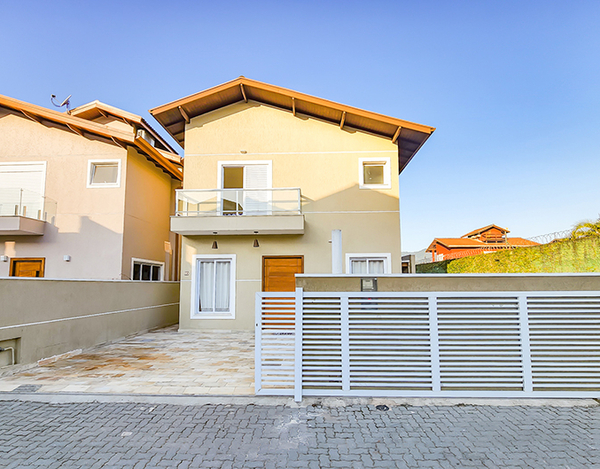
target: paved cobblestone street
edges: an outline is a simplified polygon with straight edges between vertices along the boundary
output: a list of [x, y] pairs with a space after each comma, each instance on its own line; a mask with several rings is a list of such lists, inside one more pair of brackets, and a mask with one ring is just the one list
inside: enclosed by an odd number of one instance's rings
[[441, 406], [393, 406], [387, 411], [368, 405], [329, 407], [318, 405], [301, 407], [250, 405], [158, 405], [119, 403], [52, 404], [36, 402], [1, 401], [0, 409], [0, 468], [165, 468], [326, 468], [333, 467], [356, 468], [385, 467], [416, 468], [600, 468], [600, 407], [581, 407]]

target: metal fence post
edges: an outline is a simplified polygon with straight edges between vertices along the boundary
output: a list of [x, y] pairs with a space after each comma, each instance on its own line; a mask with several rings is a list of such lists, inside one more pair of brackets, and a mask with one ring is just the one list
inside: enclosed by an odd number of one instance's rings
[[430, 294], [428, 298], [429, 302], [429, 322], [430, 330], [431, 362], [432, 384], [432, 392], [441, 392], [441, 379], [440, 358], [439, 333], [437, 307], [437, 298], [436, 294]]
[[262, 342], [262, 299], [261, 292], [256, 292], [255, 297], [255, 395], [260, 393], [262, 386]]
[[342, 375], [342, 390], [345, 392], [350, 391], [350, 347], [349, 324], [349, 299], [347, 294], [340, 294], [341, 306], [341, 353], [342, 361], [341, 365]]
[[303, 303], [303, 288], [296, 288], [295, 293], [295, 348], [294, 371], [294, 396], [295, 402], [302, 402], [302, 325]]
[[518, 296], [519, 308], [519, 314], [521, 346], [522, 367], [523, 373], [523, 391], [527, 393], [533, 392], [533, 387], [532, 364], [531, 356], [530, 335], [527, 302], [527, 296], [523, 294]]

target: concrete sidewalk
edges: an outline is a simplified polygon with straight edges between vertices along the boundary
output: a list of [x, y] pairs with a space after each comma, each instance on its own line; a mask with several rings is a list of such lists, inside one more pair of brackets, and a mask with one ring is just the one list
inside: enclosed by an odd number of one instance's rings
[[227, 331], [195, 332], [178, 332], [178, 325], [131, 337], [109, 344], [99, 346], [76, 355], [28, 369], [0, 379], [0, 392], [72, 393], [101, 394], [199, 395], [254, 396], [254, 336], [252, 332]]

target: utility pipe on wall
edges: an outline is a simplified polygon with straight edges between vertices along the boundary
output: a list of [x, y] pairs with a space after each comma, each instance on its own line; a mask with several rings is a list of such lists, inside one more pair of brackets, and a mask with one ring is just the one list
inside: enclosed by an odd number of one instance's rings
[[342, 230], [332, 230], [332, 274], [341, 274], [343, 273], [342, 234]]
[[11, 350], [12, 354], [12, 361], [11, 365], [15, 365], [15, 351], [13, 347], [0, 347], [0, 352]]

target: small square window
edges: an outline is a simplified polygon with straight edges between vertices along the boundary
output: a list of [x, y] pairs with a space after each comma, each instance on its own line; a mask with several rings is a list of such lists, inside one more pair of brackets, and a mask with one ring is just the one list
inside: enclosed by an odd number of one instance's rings
[[391, 189], [391, 175], [390, 158], [359, 158], [359, 187], [362, 189]]
[[88, 171], [88, 187], [120, 187], [120, 160], [111, 160], [109, 161], [90, 161]]
[[375, 163], [376, 164], [369, 164], [365, 163], [363, 166], [364, 172], [364, 184], [368, 185], [373, 184], [384, 184], [384, 165]]

